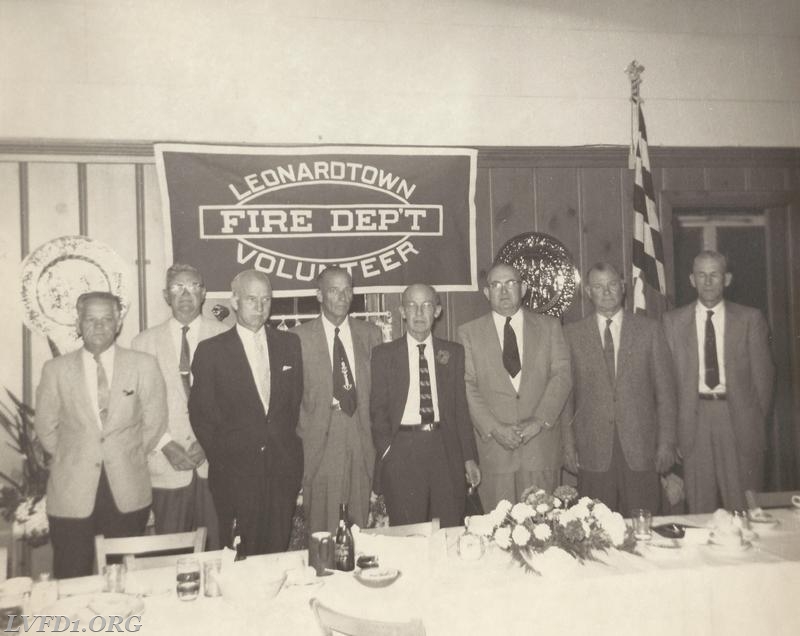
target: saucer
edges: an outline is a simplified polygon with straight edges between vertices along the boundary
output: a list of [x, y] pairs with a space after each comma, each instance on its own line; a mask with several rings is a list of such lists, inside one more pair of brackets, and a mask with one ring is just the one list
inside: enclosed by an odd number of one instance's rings
[[725, 543], [721, 543], [714, 541], [714, 536], [712, 532], [707, 545], [715, 551], [723, 553], [734, 554], [739, 554], [745, 552], [751, 548], [752, 544], [750, 541], [743, 538], [741, 544]]
[[392, 568], [379, 568], [370, 568], [362, 570], [358, 570], [353, 574], [359, 582], [368, 587], [376, 588], [380, 588], [388, 586], [395, 582], [401, 574], [400, 570]]

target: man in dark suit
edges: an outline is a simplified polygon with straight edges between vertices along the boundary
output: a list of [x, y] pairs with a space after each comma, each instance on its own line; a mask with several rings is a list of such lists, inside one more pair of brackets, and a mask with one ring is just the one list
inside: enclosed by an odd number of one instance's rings
[[372, 390], [370, 406], [373, 438], [380, 462], [376, 470], [391, 525], [418, 523], [438, 517], [443, 527], [463, 524], [466, 482], [476, 486], [480, 480], [476, 449], [466, 401], [464, 378], [464, 349], [458, 344], [432, 337], [431, 328], [442, 309], [435, 290], [428, 285], [414, 284], [404, 291], [399, 311], [407, 326], [406, 336], [374, 348], [372, 358]]
[[161, 534], [191, 531], [199, 527], [207, 528], [206, 550], [216, 550], [222, 546], [217, 517], [208, 485], [208, 464], [203, 450], [196, 439], [189, 422], [188, 399], [191, 383], [190, 369], [192, 356], [199, 342], [227, 330], [226, 326], [216, 319], [206, 318], [201, 314], [206, 292], [200, 272], [191, 265], [175, 264], [168, 268], [163, 296], [171, 311], [171, 316], [165, 321], [138, 334], [131, 343], [132, 348], [153, 355], [157, 360], [166, 384], [169, 415], [168, 429], [157, 446], [148, 456], [148, 464], [153, 490], [153, 509], [156, 533]]
[[492, 308], [489, 313], [459, 327], [458, 339], [464, 345], [467, 396], [471, 418], [474, 425], [483, 478], [480, 497], [485, 508], [493, 508], [501, 500], [518, 501], [526, 488], [536, 486], [551, 492], [558, 485], [562, 461], [561, 432], [558, 420], [571, 389], [570, 360], [561, 325], [557, 319], [527, 311], [521, 307], [527, 288], [516, 269], [505, 263], [496, 263], [488, 272], [483, 291]]
[[45, 450], [52, 455], [46, 502], [54, 555], [54, 576], [60, 578], [89, 575], [93, 572], [95, 534], [102, 534], [108, 537], [134, 536], [144, 533], [151, 502], [151, 486], [145, 457], [156, 445], [167, 426], [167, 407], [164, 383], [155, 358], [147, 354], [128, 350], [114, 344], [122, 324], [120, 299], [106, 291], [81, 294], [77, 302], [77, 327], [84, 344], [83, 348], [48, 361], [44, 366], [36, 398], [35, 429]]
[[767, 322], [759, 310], [724, 300], [723, 295], [732, 278], [724, 255], [711, 251], [703, 251], [694, 259], [690, 282], [697, 291], [698, 301], [665, 314], [664, 323], [678, 378], [678, 448], [683, 460], [689, 512], [696, 513], [710, 512], [717, 508], [720, 500], [727, 510], [746, 508], [745, 489], [763, 490], [765, 433], [773, 393], [774, 369], [769, 346]]
[[303, 387], [303, 374], [300, 342], [296, 335], [266, 328], [272, 297], [271, 285], [266, 275], [254, 270], [245, 270], [233, 278], [231, 304], [237, 316], [236, 327], [198, 344], [192, 367], [194, 381], [189, 401], [189, 411], [192, 427], [209, 461], [209, 484], [218, 514], [221, 532], [230, 531], [234, 517], [238, 519], [246, 554], [256, 554], [284, 551], [288, 545], [295, 502], [301, 481], [303, 460], [302, 446], [296, 430]]
[[334, 530], [338, 522], [340, 502], [347, 504], [350, 520], [362, 527], [366, 526], [375, 458], [369, 419], [370, 376], [369, 365], [371, 349], [383, 341], [380, 329], [368, 322], [348, 317], [353, 294], [352, 280], [347, 271], [336, 267], [324, 269], [317, 279], [317, 296], [321, 309], [320, 317], [299, 326], [293, 331], [300, 337], [303, 358], [304, 390], [298, 427], [304, 450], [303, 499], [309, 531]]
[[624, 284], [615, 268], [607, 263], [598, 263], [589, 270], [584, 288], [596, 311], [579, 322], [566, 325], [564, 332], [570, 350], [573, 379], [573, 393], [564, 414], [564, 447], [566, 468], [578, 475], [578, 489], [581, 495], [600, 499], [611, 508], [628, 517], [632, 508], [646, 508], [657, 514], [660, 508], [661, 492], [659, 473], [668, 472], [675, 460], [677, 404], [671, 357], [662, 326], [659, 322], [623, 310]]

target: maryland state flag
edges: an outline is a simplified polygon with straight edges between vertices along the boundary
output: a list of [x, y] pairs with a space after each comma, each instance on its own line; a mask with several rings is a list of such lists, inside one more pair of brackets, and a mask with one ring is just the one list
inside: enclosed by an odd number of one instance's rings
[[633, 309], [634, 313], [644, 313], [658, 319], [666, 308], [666, 290], [664, 268], [664, 257], [659, 218], [656, 207], [652, 177], [650, 169], [646, 128], [641, 102], [637, 100], [636, 110], [638, 115], [633, 138], [633, 152], [635, 160], [635, 178], [633, 196], [634, 230], [633, 235], [632, 258]]

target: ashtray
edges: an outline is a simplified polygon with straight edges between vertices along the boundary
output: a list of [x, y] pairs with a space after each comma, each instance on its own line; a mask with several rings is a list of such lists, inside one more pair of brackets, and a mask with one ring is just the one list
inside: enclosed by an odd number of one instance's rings
[[357, 567], [363, 569], [375, 568], [379, 566], [379, 562], [377, 556], [371, 555], [362, 555], [357, 558], [356, 563]]
[[399, 577], [401, 573], [398, 569], [390, 568], [383, 568], [373, 567], [361, 570], [356, 570], [354, 576], [359, 582], [368, 587], [377, 588], [385, 587], [391, 585]]

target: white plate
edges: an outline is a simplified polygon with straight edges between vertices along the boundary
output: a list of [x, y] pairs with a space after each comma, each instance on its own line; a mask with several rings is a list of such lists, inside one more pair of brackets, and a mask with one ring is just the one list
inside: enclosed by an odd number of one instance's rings
[[79, 620], [86, 625], [93, 616], [121, 616], [126, 619], [128, 616], [141, 614], [144, 610], [144, 602], [140, 599], [131, 595], [116, 593], [97, 593], [93, 594], [81, 594], [60, 599], [45, 609], [42, 613], [48, 615], [66, 615], [72, 620]]
[[752, 547], [752, 542], [743, 540], [740, 545], [719, 543], [715, 542], [712, 534], [708, 543], [708, 547], [717, 552], [734, 555], [744, 553]]

